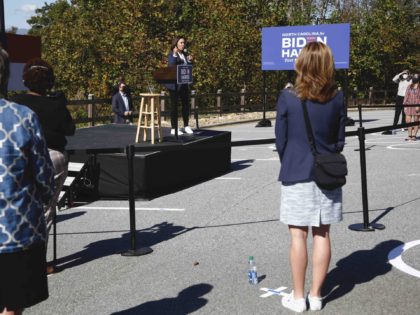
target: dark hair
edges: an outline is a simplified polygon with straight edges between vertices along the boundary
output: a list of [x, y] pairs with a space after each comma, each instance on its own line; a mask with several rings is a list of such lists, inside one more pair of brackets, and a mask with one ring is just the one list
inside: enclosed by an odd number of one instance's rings
[[185, 37], [181, 36], [178, 36], [172, 39], [171, 48], [170, 47], [171, 51], [176, 47], [178, 42], [180, 41], [178, 40], [184, 39], [185, 41]]
[[49, 90], [53, 87], [55, 80], [53, 70], [49, 63], [39, 58], [35, 58], [28, 61], [25, 66], [23, 72], [23, 76], [24, 84], [30, 91], [38, 93], [42, 95], [46, 94], [47, 90]]
[[0, 48], [0, 94], [2, 97], [6, 97], [7, 91], [7, 85], [10, 73], [9, 64], [9, 58], [8, 54], [5, 50]]

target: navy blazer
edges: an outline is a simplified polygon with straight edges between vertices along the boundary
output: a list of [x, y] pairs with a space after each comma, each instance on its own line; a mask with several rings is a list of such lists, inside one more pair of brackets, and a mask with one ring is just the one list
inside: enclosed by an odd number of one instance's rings
[[[297, 96], [293, 90], [284, 89], [281, 93], [278, 98], [275, 130], [277, 150], [281, 161], [281, 168], [279, 178], [283, 183], [291, 183], [304, 182], [313, 180], [313, 172], [314, 158], [309, 145], [306, 129], [305, 121], [301, 101]], [[345, 138], [345, 122], [346, 118], [343, 98], [343, 94], [339, 91], [336, 96], [326, 103], [318, 103], [311, 101], [307, 101], [307, 106], [309, 118], [311, 122], [316, 148], [319, 153], [328, 153], [340, 152], [343, 150]]]
[[[114, 119], [114, 123], [119, 124], [125, 124], [127, 119], [131, 119], [131, 117], [125, 116], [124, 117], [124, 113], [126, 110], [125, 106], [124, 101], [119, 91], [113, 95], [112, 100], [112, 110], [115, 114]], [[129, 111], [132, 111], [133, 109], [132, 99], [130, 95], [126, 94], [128, 99]]]
[[[170, 52], [168, 56], [168, 65], [171, 66], [180, 65], [184, 64], [184, 61], [179, 56], [177, 52], [176, 57], [175, 56], [174, 57], [172, 52]], [[175, 91], [175, 84], [173, 83], [167, 83], [169, 84], [165, 84], [165, 87], [170, 90]], [[193, 63], [189, 61], [188, 60], [188, 54], [184, 52], [184, 55], [186, 59], [187, 63], [187, 65], [191, 65]], [[178, 85], [178, 86], [177, 90], [179, 91], [183, 86], [186, 87], [189, 85], [185, 84], [181, 84], [183, 85]]]

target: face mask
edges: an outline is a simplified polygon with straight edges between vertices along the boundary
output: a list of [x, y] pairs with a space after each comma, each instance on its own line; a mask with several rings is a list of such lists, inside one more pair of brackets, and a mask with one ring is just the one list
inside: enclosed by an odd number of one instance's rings
[[417, 77], [416, 77], [412, 79], [412, 83], [415, 84], [419, 82], [419, 78]]
[[408, 75], [407, 74], [403, 74], [402, 77], [403, 79], [407, 79], [408, 77]]

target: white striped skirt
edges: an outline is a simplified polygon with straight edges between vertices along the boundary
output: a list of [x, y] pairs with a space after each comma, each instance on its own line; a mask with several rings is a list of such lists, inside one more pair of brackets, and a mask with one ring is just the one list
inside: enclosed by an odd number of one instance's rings
[[303, 226], [314, 226], [318, 227], [322, 225], [337, 223], [342, 220], [342, 188], [338, 188], [334, 190], [323, 190], [318, 187], [314, 181], [309, 182], [298, 183], [291, 185], [281, 185], [280, 216], [280, 221], [288, 225]]

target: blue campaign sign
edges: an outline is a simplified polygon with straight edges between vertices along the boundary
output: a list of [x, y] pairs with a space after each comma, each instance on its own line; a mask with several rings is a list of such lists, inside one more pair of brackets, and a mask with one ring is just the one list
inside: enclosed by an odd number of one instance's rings
[[262, 29], [262, 70], [294, 70], [295, 61], [298, 56], [301, 49], [305, 46], [307, 42], [314, 41], [320, 41], [328, 45], [331, 49], [334, 57], [335, 65], [336, 69], [349, 69], [350, 33], [350, 24], [326, 24], [324, 25], [290, 26], [291, 27], [267, 27]]
[[191, 65], [177, 65], [177, 84], [192, 84], [193, 82], [192, 70], [193, 66]]

